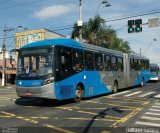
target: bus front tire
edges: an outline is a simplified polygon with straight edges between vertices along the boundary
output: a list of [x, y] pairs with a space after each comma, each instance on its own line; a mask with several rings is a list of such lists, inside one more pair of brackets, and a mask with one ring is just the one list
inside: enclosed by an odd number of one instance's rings
[[83, 92], [81, 86], [78, 85], [76, 88], [74, 98], [75, 103], [76, 102], [80, 102], [82, 98]]
[[114, 94], [118, 92], [118, 85], [115, 81], [114, 83], [112, 93]]

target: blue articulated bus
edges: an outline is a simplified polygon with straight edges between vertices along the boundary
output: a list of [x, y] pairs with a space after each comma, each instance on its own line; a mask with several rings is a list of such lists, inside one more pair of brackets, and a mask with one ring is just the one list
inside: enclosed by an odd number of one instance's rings
[[150, 64], [150, 81], [157, 81], [157, 83], [160, 77], [159, 70], [159, 66], [156, 64], [152, 64], [154, 63]]
[[51, 99], [56, 99], [60, 100], [73, 98], [77, 102], [83, 98], [90, 97], [102, 94], [111, 93], [116, 93], [120, 89], [132, 86], [140, 85], [142, 86], [150, 79], [149, 74], [149, 59], [138, 56], [104, 48], [88, 44], [77, 42], [73, 40], [69, 39], [51, 39], [49, 40], [39, 41], [22, 46], [19, 50], [17, 66], [16, 85], [16, 91], [18, 96], [23, 97], [33, 97]]

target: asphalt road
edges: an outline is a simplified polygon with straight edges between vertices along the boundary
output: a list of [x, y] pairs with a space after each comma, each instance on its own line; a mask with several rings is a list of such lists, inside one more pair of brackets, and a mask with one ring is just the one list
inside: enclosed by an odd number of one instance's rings
[[0, 88], [0, 132], [6, 133], [5, 131], [18, 133], [39, 132], [57, 132], [62, 133], [87, 132], [91, 133], [96, 132], [108, 133], [112, 132], [115, 133], [122, 132], [120, 133], [131, 132], [151, 132], [151, 130], [155, 132], [160, 132], [160, 102], [159, 98], [154, 97], [160, 94], [160, 82], [156, 83], [147, 83], [144, 87], [128, 88], [123, 90], [116, 94], [112, 94], [86, 99], [85, 99], [79, 103], [75, 103], [71, 100], [60, 101], [52, 100], [48, 100], [29, 98], [20, 98], [16, 96], [15, 89], [14, 87], [6, 88]]

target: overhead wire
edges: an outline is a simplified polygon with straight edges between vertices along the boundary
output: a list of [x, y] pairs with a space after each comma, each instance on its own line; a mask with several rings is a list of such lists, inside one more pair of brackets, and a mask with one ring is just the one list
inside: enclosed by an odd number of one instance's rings
[[0, 4], [8, 1], [12, 1], [10, 0], [4, 0], [0, 2]]
[[20, 6], [28, 6], [30, 4], [35, 3], [43, 0], [37, 0], [33, 1], [24, 3], [22, 3], [15, 5], [2, 8], [0, 8], [0, 11], [12, 8]]
[[[147, 15], [160, 13], [160, 11], [155, 10], [157, 11], [151, 10], [154, 11], [154, 12], [140, 14], [127, 16], [125, 17], [122, 16], [121, 18], [117, 18], [109, 20], [105, 19], [104, 18], [105, 22], [110, 22], [122, 20], [134, 17], [143, 16]], [[49, 31], [54, 31], [52, 32], [57, 31], [66, 30], [74, 28], [75, 27], [70, 25], [68, 26], [63, 26], [59, 28], [60, 27], [54, 28], [56, 29], [52, 29]], [[128, 26], [126, 24], [125, 26], [120, 28], [116, 30], [113, 31], [116, 31], [114, 32], [119, 31], [125, 28], [126, 27]], [[8, 38], [12, 38], [15, 36], [8, 36], [10, 37], [5, 37]], [[84, 25], [85, 25], [89, 22], [85, 22]], [[4, 39], [2, 38], [4, 37], [0, 38], [0, 39]], [[148, 12], [150, 11], [145, 11]], [[39, 1], [41, 0], [37, 0]], [[65, 28], [62, 28], [63, 27]]]

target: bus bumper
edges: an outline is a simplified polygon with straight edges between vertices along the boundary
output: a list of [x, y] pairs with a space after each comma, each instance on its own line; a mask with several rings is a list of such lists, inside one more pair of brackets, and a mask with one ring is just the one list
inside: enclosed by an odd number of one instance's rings
[[154, 81], [158, 81], [158, 77], [151, 77], [150, 80]]
[[45, 86], [35, 87], [28, 87], [16, 86], [16, 90], [17, 96], [22, 97], [35, 97], [40, 98], [53, 99], [57, 99], [55, 95], [54, 89], [54, 85], [52, 82], [51, 84], [43, 85]]

